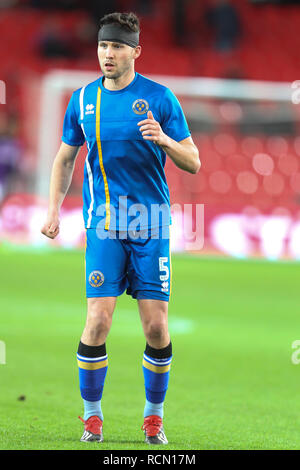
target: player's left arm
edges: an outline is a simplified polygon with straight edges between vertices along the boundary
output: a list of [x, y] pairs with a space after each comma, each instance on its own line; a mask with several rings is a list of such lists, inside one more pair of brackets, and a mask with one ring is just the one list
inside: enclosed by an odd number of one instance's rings
[[155, 120], [151, 111], [148, 111], [147, 115], [147, 119], [139, 122], [140, 130], [144, 139], [152, 141], [156, 144], [161, 146], [166, 153], [173, 161], [177, 167], [188, 172], [195, 174], [199, 171], [201, 164], [199, 157], [199, 152], [191, 137], [190, 136], [178, 142], [173, 139], [164, 133], [159, 122]]

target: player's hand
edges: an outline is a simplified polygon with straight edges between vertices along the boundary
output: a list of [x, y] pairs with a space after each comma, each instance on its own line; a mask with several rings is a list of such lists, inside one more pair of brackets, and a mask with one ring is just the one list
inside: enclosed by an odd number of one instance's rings
[[144, 139], [149, 140], [161, 146], [166, 146], [169, 138], [162, 130], [160, 124], [155, 120], [151, 111], [149, 110], [147, 114], [147, 119], [142, 121], [138, 122], [138, 126], [140, 126], [140, 130]]
[[58, 215], [50, 215], [49, 213], [47, 219], [40, 232], [49, 238], [53, 239], [58, 235], [59, 231], [59, 223], [60, 223]]

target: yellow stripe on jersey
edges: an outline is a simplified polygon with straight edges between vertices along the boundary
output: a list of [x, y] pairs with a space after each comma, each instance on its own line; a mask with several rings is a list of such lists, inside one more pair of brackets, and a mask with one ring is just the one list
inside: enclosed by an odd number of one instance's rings
[[99, 86], [97, 95], [96, 114], [96, 138], [99, 157], [99, 161], [100, 167], [102, 174], [104, 183], [106, 212], [105, 229], [109, 230], [110, 222], [110, 197], [107, 179], [103, 163], [102, 149], [100, 135], [100, 116], [101, 94], [101, 89]]
[[169, 371], [170, 370], [170, 366], [171, 364], [164, 366], [156, 366], [153, 364], [151, 364], [143, 359], [143, 366], [147, 369], [153, 372], [158, 373], [164, 373]]
[[106, 359], [106, 360], [98, 362], [85, 362], [78, 360], [77, 360], [79, 368], [87, 370], [95, 370], [103, 368], [107, 366], [108, 366], [108, 359]]

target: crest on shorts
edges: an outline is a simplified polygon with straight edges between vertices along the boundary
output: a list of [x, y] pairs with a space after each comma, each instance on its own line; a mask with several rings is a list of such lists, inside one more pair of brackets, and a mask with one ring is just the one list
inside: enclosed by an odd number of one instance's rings
[[143, 99], [138, 99], [133, 103], [132, 108], [135, 113], [140, 115], [146, 113], [149, 109], [149, 105], [147, 101]]
[[104, 282], [104, 276], [102, 272], [94, 270], [96, 271], [92, 271], [89, 276], [89, 284], [93, 287], [101, 287]]

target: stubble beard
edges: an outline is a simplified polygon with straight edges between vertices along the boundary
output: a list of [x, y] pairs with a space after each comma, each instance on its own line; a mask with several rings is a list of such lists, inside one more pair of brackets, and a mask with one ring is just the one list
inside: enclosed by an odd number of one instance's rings
[[105, 78], [110, 79], [116, 80], [120, 78], [122, 75], [122, 73], [120, 72], [113, 72], [115, 73], [106, 72], [105, 70], [103, 71], [102, 71]]
[[120, 78], [126, 73], [130, 70], [130, 63], [124, 65], [121, 70], [117, 70], [114, 72], [105, 71], [105, 67], [103, 65], [103, 68], [101, 67], [102, 72], [105, 78], [109, 79], [116, 80]]

